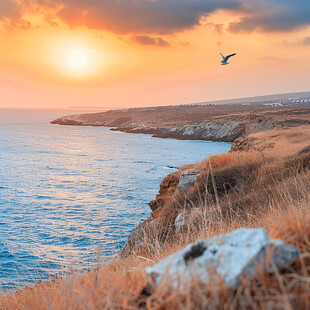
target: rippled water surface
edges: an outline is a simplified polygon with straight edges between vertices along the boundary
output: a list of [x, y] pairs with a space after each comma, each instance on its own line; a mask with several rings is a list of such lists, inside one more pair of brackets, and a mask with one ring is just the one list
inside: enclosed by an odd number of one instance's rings
[[230, 148], [230, 144], [199, 141], [183, 141], [153, 138], [148, 135], [127, 134], [113, 131], [102, 127], [78, 127], [51, 125], [49, 121], [66, 113], [62, 112], [0, 111], [0, 288], [22, 287], [39, 279], [47, 279], [51, 275], [63, 272], [72, 264], [80, 271], [95, 267], [98, 245], [102, 243], [102, 256], [105, 261], [112, 259], [125, 242], [131, 229], [151, 213], [147, 203], [156, 196], [162, 177], [175, 170], [168, 167], [176, 167], [201, 160], [211, 154], [225, 152]]

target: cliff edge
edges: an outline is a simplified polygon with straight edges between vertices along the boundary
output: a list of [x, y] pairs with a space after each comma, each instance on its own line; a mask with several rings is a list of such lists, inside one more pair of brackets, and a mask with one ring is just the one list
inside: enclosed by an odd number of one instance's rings
[[166, 138], [172, 138], [186, 140], [202, 140], [226, 142], [233, 142], [236, 138], [245, 137], [252, 133], [287, 127], [294, 127], [302, 125], [310, 124], [310, 109], [300, 108], [273, 108], [262, 105], [251, 105], [247, 106], [241, 105], [210, 106], [196, 105], [194, 106], [176, 106], [148, 108], [138, 108], [122, 110], [115, 110], [99, 113], [95, 113], [71, 115], [61, 117], [52, 121], [52, 124], [79, 126], [98, 126], [113, 127], [110, 129], [130, 133], [136, 133], [151, 134], [155, 137]]

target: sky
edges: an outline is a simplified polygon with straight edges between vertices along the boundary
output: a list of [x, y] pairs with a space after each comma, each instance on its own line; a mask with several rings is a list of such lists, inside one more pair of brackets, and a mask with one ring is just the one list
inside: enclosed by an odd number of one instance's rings
[[[182, 104], [252, 96], [303, 91], [309, 91], [310, 73], [310, 0], [87, 0], [0, 0], [0, 108], [25, 109], [103, 109]], [[227, 66], [220, 66], [221, 52], [225, 55], [236, 52], [237, 56], [231, 57]]]

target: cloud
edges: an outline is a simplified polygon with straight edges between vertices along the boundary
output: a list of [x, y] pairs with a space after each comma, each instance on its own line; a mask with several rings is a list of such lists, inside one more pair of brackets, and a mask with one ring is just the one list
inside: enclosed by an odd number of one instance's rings
[[223, 34], [224, 26], [223, 24], [207, 23], [206, 22], [206, 26], [208, 26], [212, 28], [213, 28], [215, 33], [221, 35]]
[[[234, 12], [236, 17], [232, 17], [228, 30], [235, 33], [259, 31], [263, 32], [290, 31], [310, 25], [310, 0], [190, 0], [73, 0], [0, 0], [0, 20], [8, 19], [14, 21], [20, 21], [22, 12], [35, 11], [46, 16], [46, 20], [55, 25], [55, 17], [72, 27], [85, 26], [91, 29], [103, 30], [122, 35], [158, 35], [169, 34], [189, 29], [208, 21], [208, 17], [213, 13], [220, 10]], [[212, 24], [219, 35], [223, 30], [221, 24]], [[242, 16], [238, 21], [232, 19]]]
[[[251, 32], [255, 31], [264, 32], [286, 32], [305, 27], [310, 25], [310, 0], [301, 0], [297, 1], [293, 0], [268, 0], [262, 0], [256, 4], [252, 3], [253, 7], [255, 6], [256, 12], [243, 17], [241, 20], [230, 23], [229, 30], [232, 32]], [[248, 2], [255, 1], [251, 0]]]
[[58, 7], [57, 16], [63, 21], [72, 27], [77, 26], [87, 26], [88, 28], [106, 30], [114, 33], [123, 34], [163, 34], [172, 33], [193, 27], [199, 24], [202, 16], [208, 16], [218, 9], [233, 10], [239, 10], [242, 5], [242, 0], [87, 0], [57, 0], [53, 1], [47, 0], [33, 0], [31, 2], [46, 8], [50, 8], [54, 5], [53, 9]]
[[20, 4], [14, 0], [0, 0], [0, 21], [2, 21], [4, 26], [7, 30], [13, 30], [14, 28], [27, 29], [31, 27], [31, 23], [23, 18], [22, 15], [22, 8]]
[[162, 38], [160, 37], [152, 37], [145, 35], [136, 35], [132, 37], [132, 40], [137, 43], [144, 45], [153, 45], [166, 47], [164, 46], [170, 46], [170, 44]]
[[0, 20], [8, 19], [13, 20], [18, 20], [20, 17], [20, 6], [13, 0], [1, 0], [0, 3]]
[[302, 41], [303, 44], [306, 45], [310, 45], [310, 36], [306, 36], [308, 37], [305, 37]]

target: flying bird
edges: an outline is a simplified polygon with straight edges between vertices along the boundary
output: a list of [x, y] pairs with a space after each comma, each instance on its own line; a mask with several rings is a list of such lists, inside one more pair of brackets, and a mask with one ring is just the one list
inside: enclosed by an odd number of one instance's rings
[[224, 56], [224, 55], [220, 53], [223, 59], [221, 62], [221, 65], [226, 65], [230, 63], [227, 62], [229, 58], [236, 55], [236, 53], [231, 54], [227, 56]]

